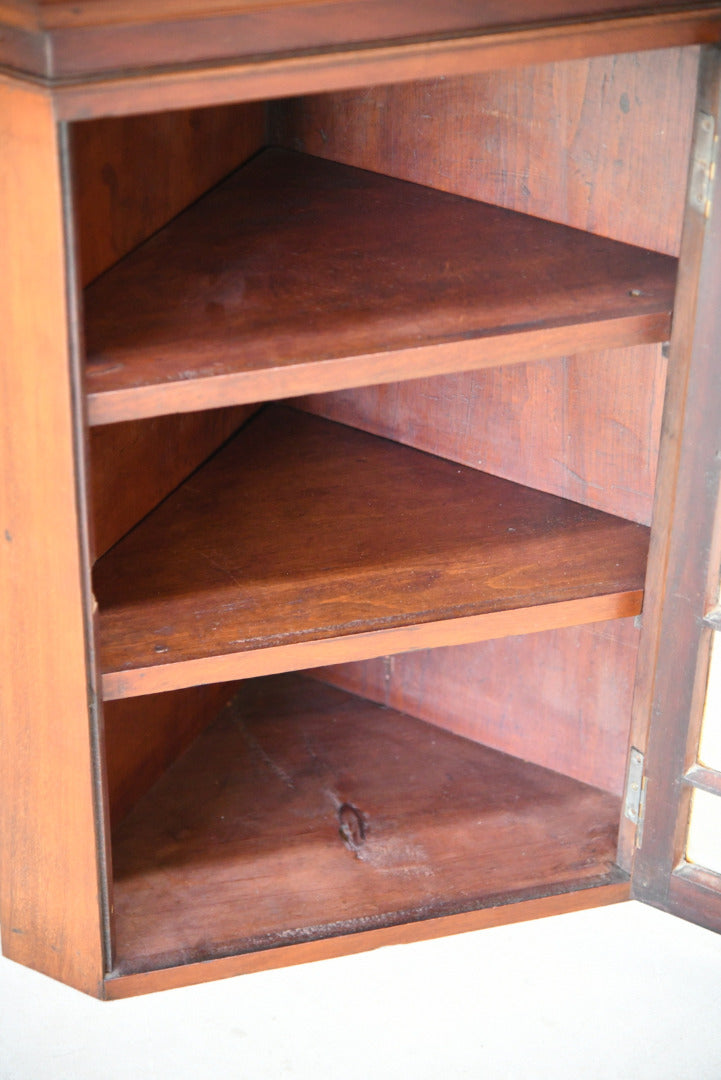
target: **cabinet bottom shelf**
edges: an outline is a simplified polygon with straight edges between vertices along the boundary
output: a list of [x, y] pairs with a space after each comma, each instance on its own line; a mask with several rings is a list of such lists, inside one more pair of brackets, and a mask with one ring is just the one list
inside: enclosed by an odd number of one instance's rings
[[110, 980], [120, 992], [124, 977], [315, 942], [546, 897], [622, 883], [614, 861], [620, 807], [617, 797], [307, 678], [291, 675], [249, 681], [220, 715], [117, 827], [113, 849], [115, 965]]

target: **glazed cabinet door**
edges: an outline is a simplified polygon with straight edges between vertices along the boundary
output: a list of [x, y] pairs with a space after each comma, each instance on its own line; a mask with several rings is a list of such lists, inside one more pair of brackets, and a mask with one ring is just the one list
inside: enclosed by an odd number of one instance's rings
[[675, 311], [654, 523], [636, 698], [635, 746], [644, 746], [644, 717], [648, 718], [646, 753], [641, 777], [641, 755], [632, 749], [627, 817], [639, 819], [634, 839], [633, 890], [635, 897], [721, 931], [721, 707], [719, 703], [721, 610], [719, 579], [721, 568], [721, 186], [718, 179], [720, 50], [709, 49], [702, 58], [680, 274]]

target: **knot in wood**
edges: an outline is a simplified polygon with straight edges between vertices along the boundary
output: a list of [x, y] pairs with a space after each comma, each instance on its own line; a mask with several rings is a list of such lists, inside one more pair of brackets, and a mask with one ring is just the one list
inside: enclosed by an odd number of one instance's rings
[[357, 808], [348, 803], [344, 803], [338, 810], [339, 832], [343, 841], [350, 850], [355, 852], [359, 850], [365, 842], [366, 834], [366, 825], [362, 814]]

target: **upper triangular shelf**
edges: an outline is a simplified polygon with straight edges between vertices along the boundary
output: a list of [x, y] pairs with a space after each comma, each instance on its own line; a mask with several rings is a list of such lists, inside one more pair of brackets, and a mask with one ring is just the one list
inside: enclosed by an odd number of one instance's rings
[[268, 149], [97, 280], [86, 291], [87, 386], [91, 424], [289, 396], [666, 339], [669, 335], [676, 271], [675, 259], [574, 229], [407, 182], [288, 151]]

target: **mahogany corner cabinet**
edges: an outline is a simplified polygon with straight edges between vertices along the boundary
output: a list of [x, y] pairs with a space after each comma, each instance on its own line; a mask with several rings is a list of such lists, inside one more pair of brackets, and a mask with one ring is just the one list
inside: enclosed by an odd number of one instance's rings
[[698, 754], [721, 567], [721, 196], [716, 166], [721, 118], [721, 3], [627, 0], [396, 0], [0, 0], [0, 729], [0, 917], [5, 955], [95, 996], [112, 998], [639, 897], [717, 930], [721, 924], [721, 869], [693, 861], [685, 844], [690, 804], [700, 790], [721, 800], [721, 772]]

